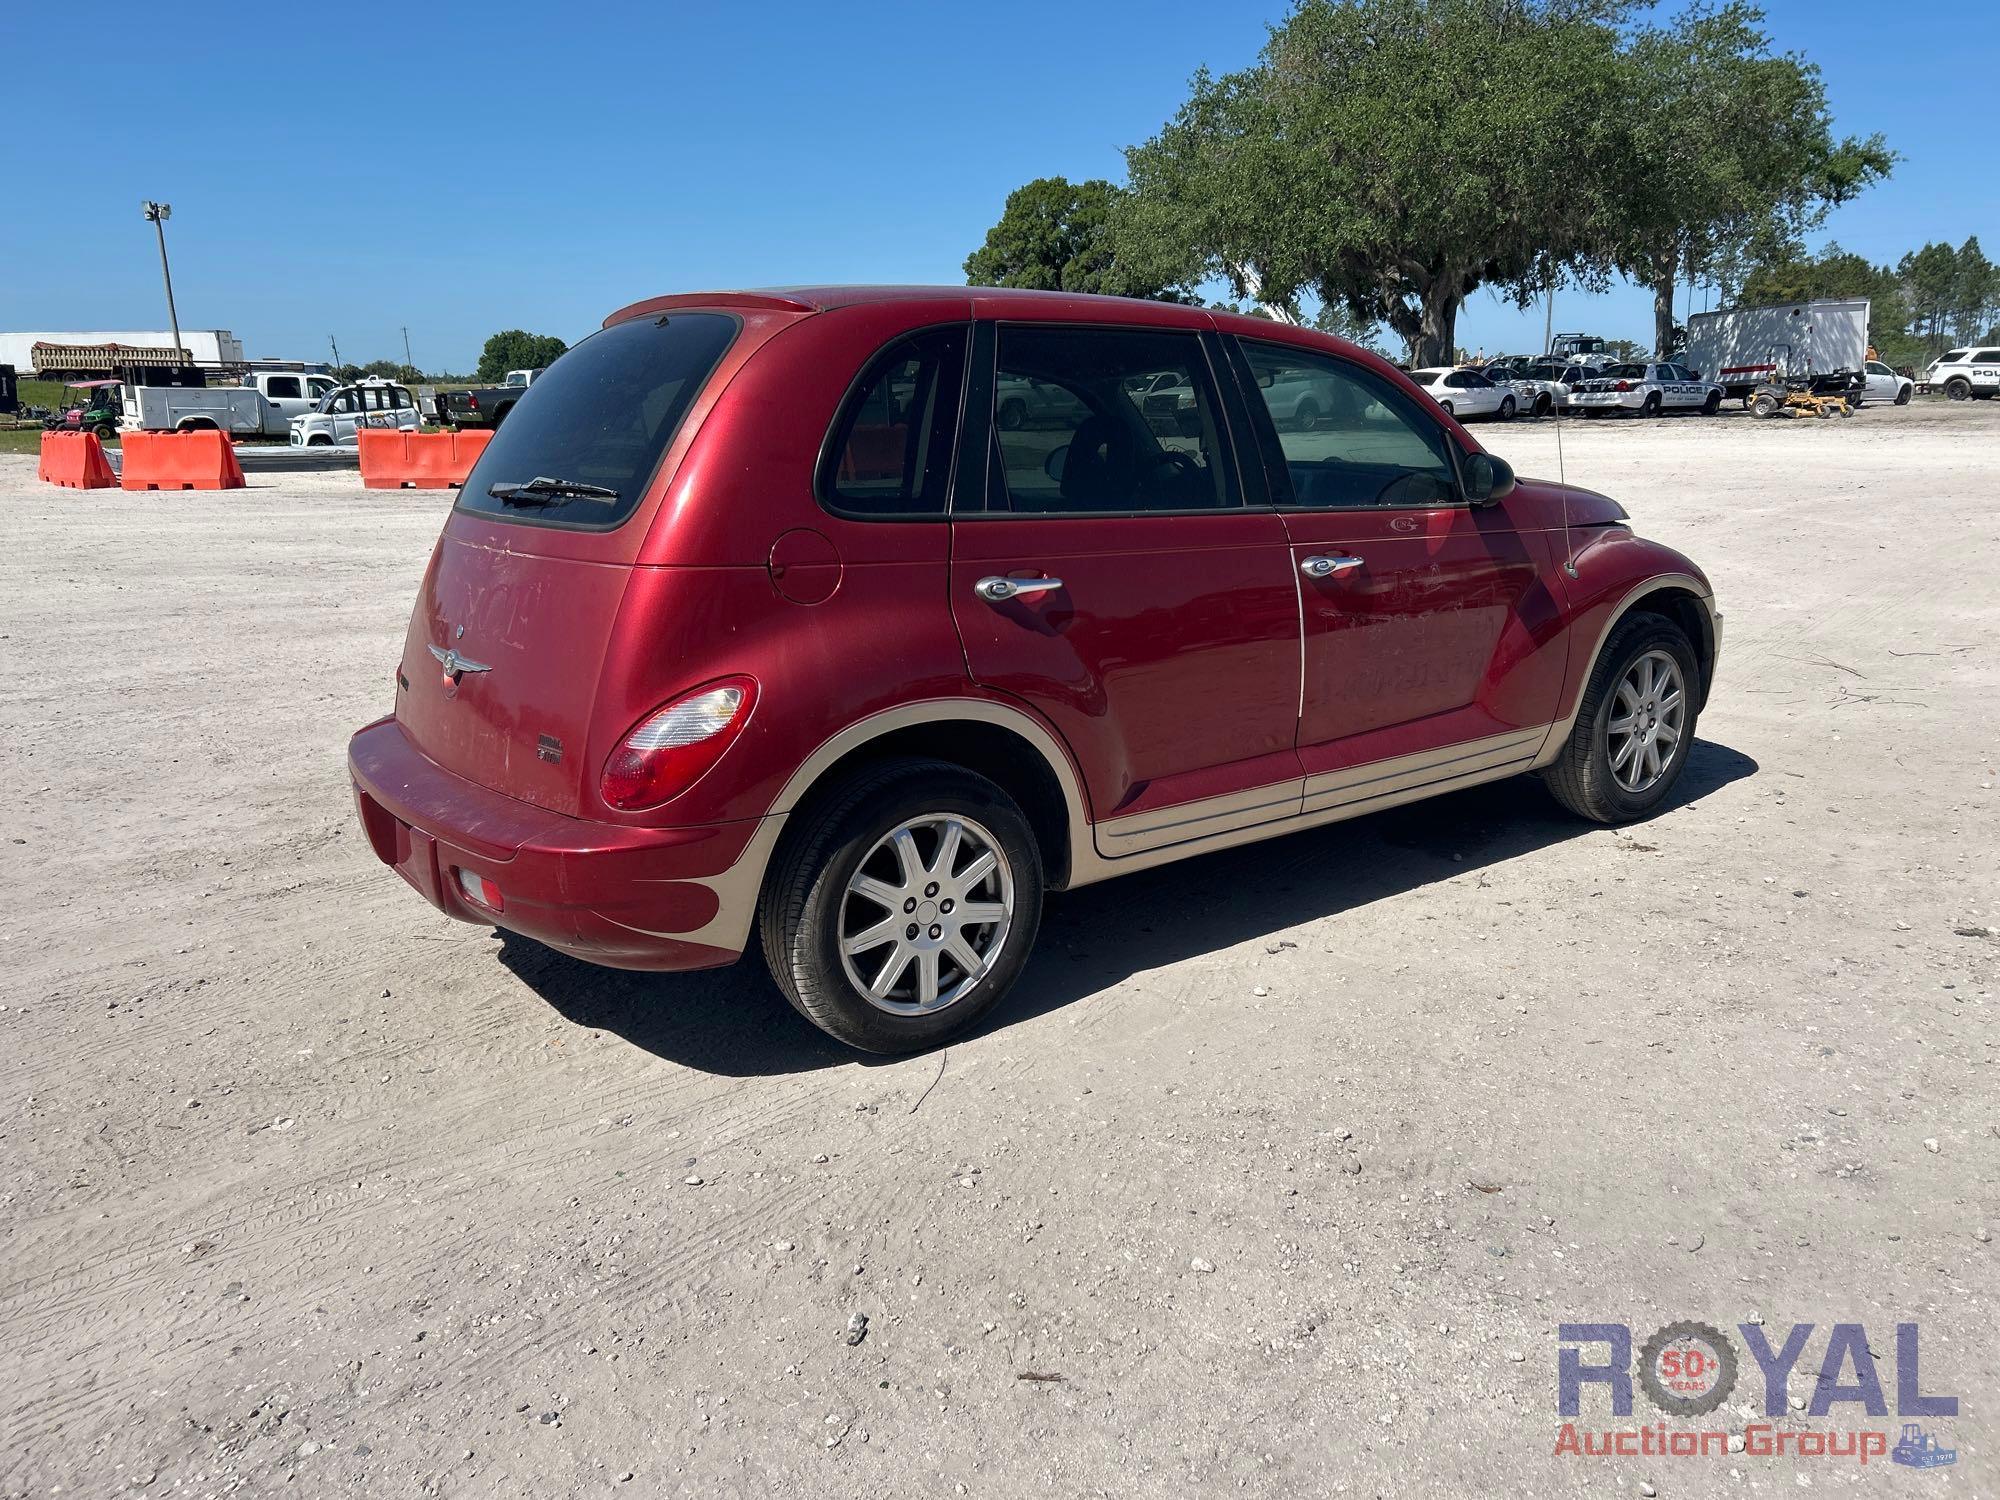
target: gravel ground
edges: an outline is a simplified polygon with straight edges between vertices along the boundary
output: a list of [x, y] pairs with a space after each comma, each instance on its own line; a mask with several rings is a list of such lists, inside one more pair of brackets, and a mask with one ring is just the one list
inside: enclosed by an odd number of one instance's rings
[[[347, 732], [387, 708], [400, 635], [446, 496], [363, 492], [353, 475], [272, 475], [225, 495], [71, 494], [35, 483], [31, 460], [0, 458], [0, 636], [6, 659], [0, 999], [0, 1494], [740, 1495], [1776, 1495], [1804, 1486], [1995, 1494], [2000, 1102], [1995, 1084], [2000, 568], [1993, 513], [2000, 405], [1917, 404], [1833, 424], [1722, 418], [1564, 425], [1566, 469], [1709, 568], [1729, 618], [1721, 675], [1676, 804], [1645, 826], [1601, 831], [1561, 817], [1532, 780], [1505, 784], [1056, 897], [1025, 981], [978, 1035], [943, 1054], [885, 1063], [841, 1051], [788, 1012], [756, 966], [677, 978], [605, 972], [437, 915], [372, 859], [354, 821], [341, 758]], [[1803, 1457], [1589, 1458], [1556, 1455], [1558, 1324], [1624, 1321], [1637, 1338], [1674, 1319], [1818, 1325], [1789, 1390], [1808, 1399], [1831, 1323], [1865, 1323], [1892, 1410], [1776, 1425], [1896, 1428], [1893, 1323], [1921, 1323], [1924, 1390], [1959, 1395], [1961, 1415], [1929, 1424], [1959, 1459], [1936, 1473]], [[1481, 433], [1527, 471], [1555, 469], [1554, 428], [1520, 423]], [[1739, 1428], [1762, 1383], [1750, 1361], [1719, 1422]]]

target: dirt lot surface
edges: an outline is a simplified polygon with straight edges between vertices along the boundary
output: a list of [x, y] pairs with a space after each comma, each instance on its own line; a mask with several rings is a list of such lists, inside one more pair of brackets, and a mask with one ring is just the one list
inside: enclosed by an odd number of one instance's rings
[[[1057, 897], [1023, 985], [976, 1036], [939, 1056], [872, 1062], [820, 1040], [754, 968], [654, 978], [600, 971], [438, 916], [371, 857], [354, 820], [342, 760], [347, 732], [386, 709], [402, 630], [446, 497], [365, 493], [353, 476], [270, 476], [227, 495], [70, 494], [34, 482], [32, 460], [0, 458], [0, 778], [7, 787], [0, 928], [0, 1494], [1010, 1496], [1731, 1494], [2000, 1492], [2000, 1080], [1995, 1069], [2000, 867], [2000, 405], [1920, 404], [1835, 424], [1686, 419], [1565, 425], [1568, 477], [1623, 498], [1640, 526], [1708, 567], [1729, 617], [1720, 678], [1676, 803], [1652, 823], [1616, 832], [1578, 825], [1522, 780]], [[1863, 1323], [1890, 1410], [1789, 1410], [1778, 1430], [1899, 1429], [1896, 1323], [1920, 1324], [1923, 1393], [1958, 1395], [1960, 1415], [1925, 1423], [1958, 1460], [1934, 1473], [1823, 1457], [1558, 1457], [1559, 1324], [1626, 1322], [1635, 1337], [1682, 1319], [1814, 1329], [1788, 1394], [1809, 1403], [1834, 1323]], [[1555, 469], [1554, 429], [1521, 423], [1481, 433], [1529, 472]], [[1708, 1423], [1742, 1431], [1764, 1382], [1745, 1352], [1737, 1390]], [[1588, 1388], [1585, 1429], [1651, 1427], [1645, 1396], [1623, 1422]]]

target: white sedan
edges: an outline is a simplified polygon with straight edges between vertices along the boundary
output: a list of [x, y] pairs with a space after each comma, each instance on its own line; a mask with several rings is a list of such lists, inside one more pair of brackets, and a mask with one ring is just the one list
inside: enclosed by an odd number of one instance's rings
[[1611, 365], [1577, 385], [1572, 392], [1572, 404], [1592, 416], [1625, 409], [1650, 417], [1667, 410], [1698, 410], [1713, 416], [1724, 397], [1722, 387], [1700, 378], [1699, 373], [1673, 363], [1626, 363]]
[[1915, 382], [1909, 377], [1899, 375], [1889, 366], [1880, 360], [1867, 360], [1865, 368], [1864, 398], [1868, 401], [1878, 401], [1901, 405], [1907, 404], [1911, 398]]
[[1476, 370], [1445, 367], [1432, 367], [1412, 370], [1409, 376], [1430, 394], [1446, 412], [1461, 418], [1479, 415], [1493, 415], [1502, 420], [1511, 420], [1519, 405], [1518, 397], [1507, 387], [1498, 385]]

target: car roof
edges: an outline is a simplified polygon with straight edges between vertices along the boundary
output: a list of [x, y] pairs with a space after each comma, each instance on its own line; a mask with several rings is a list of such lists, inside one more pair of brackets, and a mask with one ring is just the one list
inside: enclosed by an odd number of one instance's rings
[[604, 319], [604, 328], [629, 319], [676, 309], [734, 309], [746, 312], [803, 317], [847, 307], [890, 304], [950, 306], [959, 317], [970, 302], [975, 316], [986, 319], [1043, 318], [1054, 321], [1123, 323], [1154, 328], [1221, 331], [1269, 343], [1290, 344], [1309, 350], [1334, 350], [1354, 362], [1386, 374], [1400, 369], [1379, 355], [1334, 335], [1302, 325], [1188, 304], [1076, 292], [975, 286], [892, 285], [811, 285], [680, 293], [644, 299], [620, 308]]

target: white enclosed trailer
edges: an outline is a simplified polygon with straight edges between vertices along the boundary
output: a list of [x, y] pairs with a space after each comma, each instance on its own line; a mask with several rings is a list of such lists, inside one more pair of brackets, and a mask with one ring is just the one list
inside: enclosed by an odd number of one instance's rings
[[1728, 396], [1747, 398], [1760, 383], [1810, 378], [1816, 390], [1841, 390], [1865, 378], [1870, 308], [1868, 299], [1831, 299], [1694, 314], [1687, 321], [1687, 349], [1682, 362], [1710, 381], [1721, 384]]

